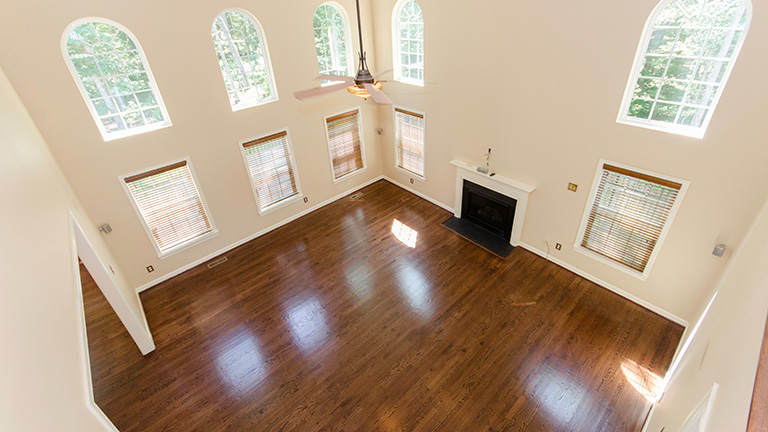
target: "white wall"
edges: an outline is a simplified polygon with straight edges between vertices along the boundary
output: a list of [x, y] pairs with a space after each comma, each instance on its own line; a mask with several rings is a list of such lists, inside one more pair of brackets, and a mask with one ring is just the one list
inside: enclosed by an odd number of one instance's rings
[[[293, 92], [319, 85], [313, 78], [318, 75], [312, 26], [313, 13], [321, 1], [303, 0], [290, 2], [214, 1], [190, 1], [182, 2], [138, 0], [128, 4], [95, 0], [52, 2], [45, 0], [6, 1], [0, 4], [1, 16], [12, 17], [0, 30], [0, 61], [86, 208], [98, 223], [110, 223], [114, 231], [105, 238], [135, 288], [157, 279], [367, 181], [381, 175], [377, 112], [370, 104], [343, 92], [303, 103], [293, 98]], [[89, 15], [114, 20], [131, 30], [142, 45], [174, 126], [170, 128], [104, 143], [66, 65], [60, 49], [61, 34], [72, 21]], [[189, 156], [219, 235], [162, 260], [158, 257], [117, 177]], [[235, 7], [250, 11], [262, 24], [273, 64], [280, 101], [232, 113], [210, 36], [212, 21], [223, 9]], [[260, 217], [238, 145], [243, 140], [261, 136], [288, 127], [303, 191], [309, 203], [297, 202]], [[335, 184], [332, 180], [323, 117], [362, 105], [367, 171]], [[355, 3], [351, 0], [340, 0], [351, 19], [355, 16]], [[150, 274], [144, 269], [151, 264], [156, 271]], [[24, 44], [13, 36], [24, 34]], [[29, 22], [34, 22], [35, 31], [29, 31]], [[358, 37], [353, 25], [353, 41]], [[372, 48], [370, 31], [366, 36]]]
[[[615, 123], [643, 27], [657, 0], [630, 1], [592, 0], [586, 2], [498, 1], [449, 6], [439, 0], [419, 0], [425, 19], [425, 80], [436, 83], [423, 88], [388, 82], [384, 88], [398, 105], [426, 112], [427, 159], [425, 184], [417, 180], [412, 188], [452, 206], [455, 170], [448, 162], [455, 157], [477, 165], [484, 163], [483, 153], [492, 146], [492, 169], [503, 175], [538, 187], [530, 196], [522, 242], [546, 252], [545, 239], [554, 257], [691, 322], [708, 299], [728, 257], [721, 259], [711, 256], [712, 247], [721, 242], [736, 250], [768, 191], [768, 130], [764, 125], [768, 112], [762, 96], [768, 93], [768, 83], [763, 76], [768, 64], [762, 42], [768, 38], [768, 10], [756, 6], [750, 33], [704, 139], [695, 139]], [[607, 159], [691, 181], [691, 185], [647, 280], [643, 281], [575, 251], [573, 246], [599, 158]], [[391, 68], [391, 15], [395, 0], [374, 1], [377, 69]], [[394, 152], [388, 147], [382, 152], [385, 175], [408, 185], [408, 177], [395, 169]], [[384, 107], [381, 121], [387, 144], [393, 140], [392, 111]], [[580, 185], [576, 193], [566, 191], [569, 181]], [[558, 242], [564, 246], [560, 252], [553, 247]]]
[[768, 203], [766, 203], [740, 248], [734, 255], [722, 279], [716, 288], [718, 295], [703, 322], [667, 391], [649, 421], [647, 432], [659, 432], [663, 426], [668, 431], [677, 431], [688, 415], [696, 406], [715, 381], [719, 384], [707, 431], [712, 432], [742, 431], [746, 429], [750, 404], [768, 309], [768, 268], [765, 264], [768, 259]]
[[4, 73], [0, 71], [0, 194], [3, 210], [0, 214], [0, 293], [0, 338], [3, 352], [0, 361], [0, 431], [98, 431], [106, 428], [89, 409], [85, 342], [75, 247], [72, 228], [71, 214], [77, 219], [90, 243], [106, 265], [115, 269], [114, 281], [125, 301], [128, 309], [143, 321], [143, 313], [136, 294], [125, 279], [93, 222], [85, 212]]

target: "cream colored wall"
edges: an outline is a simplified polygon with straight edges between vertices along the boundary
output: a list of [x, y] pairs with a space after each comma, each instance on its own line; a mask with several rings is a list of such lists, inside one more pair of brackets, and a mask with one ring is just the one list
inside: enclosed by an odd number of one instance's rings
[[707, 431], [714, 432], [742, 431], [746, 429], [750, 405], [768, 307], [768, 268], [765, 264], [768, 260], [768, 206], [767, 202], [740, 248], [734, 255], [717, 288], [718, 295], [703, 322], [667, 391], [660, 403], [655, 409], [646, 431], [657, 432], [664, 426], [668, 431], [678, 430], [688, 415], [697, 405], [715, 381], [719, 384], [712, 410], [711, 419]]
[[[385, 84], [385, 89], [397, 104], [427, 113], [427, 147], [426, 182], [415, 181], [414, 189], [453, 207], [455, 170], [448, 162], [455, 158], [481, 165], [486, 148], [493, 147], [492, 168], [499, 173], [537, 187], [530, 198], [522, 242], [544, 251], [548, 240], [552, 256], [689, 321], [695, 318], [728, 260], [711, 256], [712, 246], [723, 241], [732, 250], [738, 249], [746, 229], [766, 197], [768, 182], [768, 132], [764, 123], [768, 111], [762, 97], [768, 93], [764, 72], [768, 65], [762, 42], [768, 37], [768, 10], [756, 6], [750, 33], [704, 139], [695, 139], [615, 123], [618, 110], [645, 22], [657, 0], [625, 2], [594, 0], [587, 2], [487, 2], [460, 5], [433, 0], [420, 0], [425, 20], [425, 80], [436, 83], [421, 88], [398, 83]], [[573, 250], [573, 246], [599, 157], [691, 181], [691, 185], [647, 280], [642, 281]], [[391, 14], [395, 0], [374, 1], [377, 69], [391, 68]], [[408, 177], [394, 169], [394, 154], [390, 143], [382, 152], [385, 175], [408, 185]], [[381, 122], [385, 130], [384, 142], [393, 142], [392, 109], [383, 108]], [[580, 185], [577, 194], [566, 190], [569, 181]], [[563, 243], [562, 251], [554, 251], [556, 242]]]
[[115, 282], [133, 313], [142, 314], [136, 294], [125, 280], [94, 224], [79, 203], [35, 126], [5, 75], [0, 68], [0, 193], [4, 211], [0, 213], [0, 293], [0, 338], [3, 352], [0, 363], [0, 431], [97, 431], [106, 429], [88, 408], [88, 390], [83, 319], [80, 310], [79, 280], [76, 271], [77, 256], [75, 250], [70, 212], [74, 215], [102, 260], [116, 270]]
[[[377, 111], [369, 103], [340, 93], [300, 104], [293, 96], [293, 92], [320, 84], [312, 79], [318, 75], [312, 28], [313, 14], [320, 1], [269, 2], [233, 1], [193, 1], [179, 2], [139, 0], [130, 3], [96, 1], [56, 2], [34, 0], [1, 3], [0, 14], [10, 18], [0, 31], [0, 61], [86, 208], [98, 223], [110, 223], [114, 231], [105, 238], [133, 285], [138, 287], [239, 241], [381, 174]], [[171, 118], [173, 127], [104, 143], [60, 53], [60, 39], [65, 28], [76, 19], [90, 16], [103, 17], [116, 21], [131, 30], [141, 43]], [[219, 235], [167, 258], [159, 259], [117, 177], [189, 156]], [[280, 101], [232, 113], [209, 33], [213, 20], [224, 8], [239, 7], [252, 13], [262, 24], [271, 56]], [[309, 203], [297, 202], [263, 216], [259, 215], [238, 142], [288, 127], [303, 191]], [[332, 180], [323, 117], [361, 106], [368, 170], [335, 184]], [[350, 18], [354, 17], [354, 0], [341, 0]], [[144, 267], [151, 265], [157, 270], [149, 275]], [[371, 27], [368, 15], [364, 23]]]

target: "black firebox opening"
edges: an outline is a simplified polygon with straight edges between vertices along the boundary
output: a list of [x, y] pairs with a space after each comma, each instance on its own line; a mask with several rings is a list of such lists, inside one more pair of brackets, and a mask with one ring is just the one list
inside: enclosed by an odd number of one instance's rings
[[509, 241], [511, 236], [517, 200], [471, 182], [464, 180], [463, 185], [461, 218], [472, 222], [492, 233]]

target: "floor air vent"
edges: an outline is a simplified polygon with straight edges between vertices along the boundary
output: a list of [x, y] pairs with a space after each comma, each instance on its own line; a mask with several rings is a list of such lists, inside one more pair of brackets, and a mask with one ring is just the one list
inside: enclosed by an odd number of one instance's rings
[[217, 266], [227, 261], [227, 259], [226, 257], [222, 257], [210, 262], [207, 264], [208, 268], [212, 268]]
[[362, 192], [357, 192], [353, 194], [348, 197], [352, 200], [355, 200], [359, 198], [365, 194]]

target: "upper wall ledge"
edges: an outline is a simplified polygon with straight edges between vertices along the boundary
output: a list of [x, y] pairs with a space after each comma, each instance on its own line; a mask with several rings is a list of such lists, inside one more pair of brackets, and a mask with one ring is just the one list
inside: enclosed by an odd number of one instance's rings
[[509, 178], [498, 174], [491, 176], [488, 174], [484, 174], [478, 171], [476, 166], [454, 158], [450, 163], [460, 169], [463, 169], [488, 178], [529, 193], [535, 190], [535, 187]]

